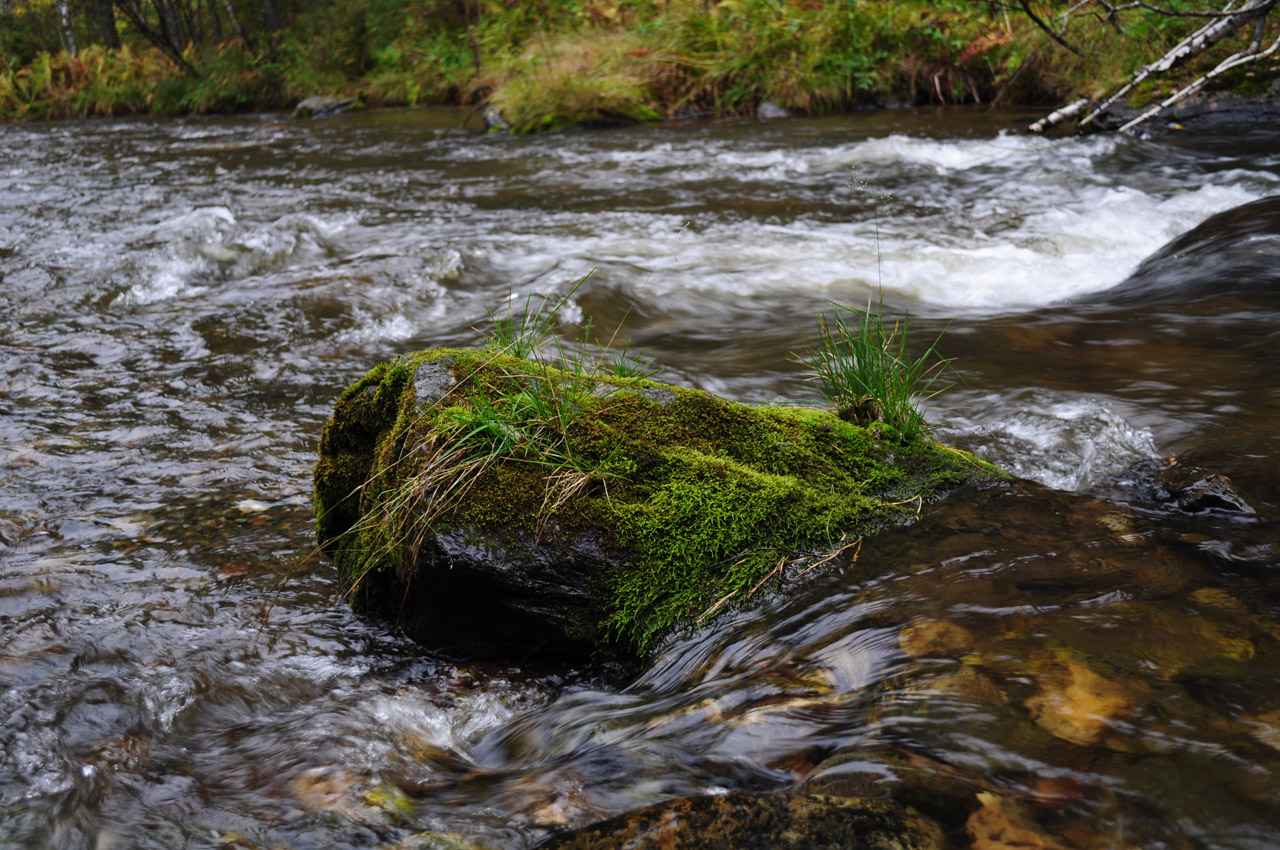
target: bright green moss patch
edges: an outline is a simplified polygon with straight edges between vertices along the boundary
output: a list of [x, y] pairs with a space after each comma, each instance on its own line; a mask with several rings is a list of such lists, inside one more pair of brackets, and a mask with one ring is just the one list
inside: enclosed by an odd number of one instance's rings
[[640, 655], [679, 625], [696, 622], [718, 604], [744, 604], [785, 558], [833, 550], [858, 536], [912, 518], [924, 504], [963, 484], [997, 479], [997, 469], [962, 453], [920, 439], [909, 440], [888, 426], [859, 427], [824, 411], [807, 408], [741, 405], [701, 392], [635, 379], [622, 379], [482, 352], [431, 350], [376, 368], [343, 394], [323, 432], [315, 487], [320, 539], [335, 557], [357, 605], [400, 619], [413, 632], [432, 633], [433, 620], [462, 618], [470, 628], [528, 628]]

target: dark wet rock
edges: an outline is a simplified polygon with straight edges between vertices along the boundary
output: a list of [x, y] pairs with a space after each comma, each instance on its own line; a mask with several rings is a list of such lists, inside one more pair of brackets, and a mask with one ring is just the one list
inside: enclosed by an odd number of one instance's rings
[[320, 540], [333, 555], [358, 609], [396, 620], [413, 638], [491, 658], [591, 651], [641, 657], [673, 630], [764, 594], [755, 592], [780, 573], [779, 553], [821, 550], [842, 532], [853, 538], [918, 516], [921, 505], [963, 485], [1002, 479], [992, 466], [925, 441], [906, 439], [886, 425], [866, 429], [814, 408], [740, 405], [701, 391], [601, 373], [585, 375], [490, 352], [430, 350], [380, 366], [344, 393], [321, 437], [315, 496]]
[[503, 114], [497, 107], [491, 106], [486, 106], [482, 112], [482, 122], [487, 132], [504, 132], [509, 130], [510, 126]]
[[1160, 117], [1167, 121], [1173, 121], [1198, 128], [1265, 121], [1280, 121], [1280, 97], [1269, 91], [1265, 93], [1249, 95], [1219, 92], [1201, 92], [1191, 95], [1172, 107]]
[[1175, 503], [1181, 510], [1192, 512], [1212, 510], [1251, 515], [1255, 512], [1237, 491], [1227, 477], [1180, 461], [1175, 457], [1156, 462], [1163, 468], [1157, 468], [1154, 478], [1153, 494], [1157, 500]]
[[[1140, 125], [1140, 129], [1152, 132], [1192, 130], [1217, 130], [1235, 125], [1268, 124], [1280, 121], [1280, 95], [1273, 86], [1268, 91], [1247, 95], [1224, 92], [1199, 92], [1188, 97]], [[1118, 103], [1093, 120], [1088, 129], [1100, 131], [1114, 131], [1143, 114], [1147, 107], [1133, 107]]]
[[771, 850], [838, 848], [842, 850], [927, 850], [944, 846], [939, 827], [906, 806], [889, 801], [784, 794], [766, 795], [735, 791], [726, 795], [683, 798], [634, 811], [551, 839], [539, 845], [540, 850], [610, 850], [624, 847], [639, 850]]
[[316, 95], [304, 99], [298, 103], [291, 116], [296, 119], [301, 119], [323, 117], [333, 115], [343, 111], [356, 103], [355, 98], [344, 98]]
[[1077, 304], [1100, 303], [1111, 305], [1149, 305], [1153, 303], [1219, 299], [1233, 294], [1254, 297], [1258, 294], [1274, 292], [1280, 285], [1280, 196], [1271, 196], [1230, 209], [1210, 217], [1191, 230], [1177, 237], [1145, 259], [1127, 280], [1108, 290], [1076, 299]]
[[765, 100], [759, 106], [757, 112], [757, 117], [768, 120], [786, 118], [791, 116], [791, 112], [782, 107], [773, 100]]
[[699, 111], [686, 103], [677, 109], [670, 115], [670, 120], [677, 121], [690, 121], [710, 117], [711, 113]]
[[1142, 461], [1131, 466], [1120, 474], [1098, 485], [1092, 491], [1097, 495], [1118, 500], [1149, 501], [1165, 506], [1171, 506], [1188, 513], [1214, 512], [1254, 516], [1254, 510], [1226, 476], [1201, 468], [1194, 463], [1173, 457]]
[[1182, 475], [1169, 482], [1169, 489], [1181, 509], [1192, 512], [1207, 510], [1219, 510], [1247, 514], [1256, 513], [1235, 490], [1229, 479], [1216, 473], [1206, 473], [1202, 470], [1196, 470], [1188, 474]]

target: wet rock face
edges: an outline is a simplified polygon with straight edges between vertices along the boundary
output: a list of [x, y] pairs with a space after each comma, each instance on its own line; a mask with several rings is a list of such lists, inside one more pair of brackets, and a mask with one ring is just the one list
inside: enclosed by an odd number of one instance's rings
[[1163, 507], [1174, 507], [1186, 513], [1200, 513], [1208, 511], [1252, 516], [1256, 513], [1226, 476], [1201, 467], [1192, 461], [1176, 457], [1168, 457], [1139, 462], [1112, 479], [1099, 485], [1093, 492], [1105, 498], [1153, 502]]
[[1251, 515], [1256, 512], [1235, 489], [1231, 481], [1225, 476], [1192, 466], [1184, 466], [1173, 460], [1167, 469], [1156, 476], [1157, 487], [1155, 496], [1175, 503], [1182, 510], [1194, 513], [1209, 510], [1216, 510]]
[[888, 801], [783, 794], [769, 795], [733, 792], [726, 795], [683, 798], [642, 809], [550, 839], [539, 846], [540, 850], [613, 850], [623, 847], [639, 850], [794, 850], [817, 848], [840, 848], [844, 850], [930, 850], [944, 846], [939, 828], [910, 808]]

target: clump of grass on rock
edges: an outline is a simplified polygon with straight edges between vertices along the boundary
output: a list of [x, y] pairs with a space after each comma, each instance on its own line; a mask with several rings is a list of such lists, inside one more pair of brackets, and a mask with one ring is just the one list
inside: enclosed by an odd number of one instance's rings
[[952, 384], [944, 382], [945, 376], [954, 372], [936, 348], [941, 335], [920, 356], [912, 356], [909, 347], [909, 313], [890, 326], [885, 317], [883, 296], [881, 292], [863, 309], [837, 307], [830, 316], [820, 315], [814, 352], [804, 362], [812, 368], [823, 396], [842, 419], [863, 424], [884, 422], [895, 427], [909, 440], [928, 437], [931, 429], [918, 405], [934, 398], [949, 389]]

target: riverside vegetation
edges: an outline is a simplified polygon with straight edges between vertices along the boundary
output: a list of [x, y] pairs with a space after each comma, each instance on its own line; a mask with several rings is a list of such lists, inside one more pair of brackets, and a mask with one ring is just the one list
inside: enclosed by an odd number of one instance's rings
[[[1052, 102], [1080, 93], [1098, 95], [1177, 42], [1204, 19], [1181, 16], [1207, 4], [1172, 0], [1174, 15], [1157, 13], [1147, 4], [1108, 16], [1107, 25], [1071, 33], [1070, 50], [1061, 48], [1035, 22], [1052, 21], [1087, 4], [979, 2], [975, 0], [868, 0], [837, 2], [790, 0], [545, 0], [529, 3], [492, 0], [227, 0], [202, 4], [185, 0], [72, 4], [67, 0], [0, 1], [0, 118], [32, 118], [140, 114], [184, 115], [284, 108], [312, 94], [346, 95], [365, 106], [435, 103], [493, 105], [516, 131], [557, 128], [572, 124], [648, 120], [686, 115], [754, 115], [766, 100], [801, 113], [823, 113], [883, 103]], [[1275, 74], [1274, 64], [1229, 76], [1227, 85], [1254, 89]], [[1158, 94], [1154, 80], [1135, 94]]]
[[[940, 362], [933, 346], [918, 359], [907, 356], [906, 324], [887, 329], [881, 304], [821, 323], [819, 352], [810, 359], [834, 412], [813, 407], [739, 404], [697, 390], [663, 385], [638, 372], [635, 358], [581, 345], [568, 347], [551, 333], [560, 303], [496, 320], [483, 350], [426, 350], [376, 367], [341, 396], [321, 438], [315, 490], [319, 540], [333, 553], [356, 606], [395, 617], [413, 634], [478, 626], [489, 632], [515, 629], [509, 640], [526, 646], [544, 640], [643, 655], [676, 626], [704, 621], [726, 605], [747, 604], [776, 576], [857, 555], [862, 534], [915, 517], [926, 502], [967, 483], [996, 481], [1002, 474], [988, 463], [936, 444], [908, 394], [929, 389]], [[511, 586], [513, 579], [536, 588], [531, 596]]]

